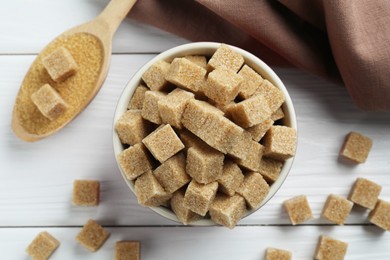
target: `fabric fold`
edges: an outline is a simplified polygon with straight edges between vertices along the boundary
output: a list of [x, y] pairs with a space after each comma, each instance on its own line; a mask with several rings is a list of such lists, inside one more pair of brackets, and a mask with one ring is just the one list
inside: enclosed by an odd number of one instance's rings
[[314, 74], [333, 81], [343, 82], [355, 103], [361, 108], [367, 110], [390, 110], [390, 86], [389, 82], [390, 56], [390, 1], [384, 0], [373, 1], [353, 0], [245, 0], [238, 1], [228, 0], [173, 0], [169, 1], [149, 0], [143, 0], [137, 2], [129, 16], [132, 18], [193, 41], [212, 41], [228, 43], [243, 48], [254, 54], [270, 65], [287, 66], [294, 66]]

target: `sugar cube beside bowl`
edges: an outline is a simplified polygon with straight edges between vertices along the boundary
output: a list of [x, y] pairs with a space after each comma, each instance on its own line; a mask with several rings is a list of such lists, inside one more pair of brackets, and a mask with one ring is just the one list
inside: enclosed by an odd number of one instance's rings
[[[141, 77], [148, 68], [157, 61], [164, 60], [170, 62], [176, 57], [181, 57], [189, 55], [202, 55], [210, 57], [222, 43], [210, 42], [197, 42], [182, 45], [175, 47], [161, 53], [142, 66], [140, 70], [135, 73], [124, 89], [118, 101], [114, 116], [113, 137], [113, 146], [116, 159], [121, 152], [126, 148], [121, 142], [115, 130], [115, 123], [126, 110], [129, 102], [136, 88], [142, 81]], [[244, 57], [245, 63], [256, 71], [265, 79], [267, 79], [282, 91], [285, 97], [285, 101], [282, 107], [285, 115], [282, 122], [283, 125], [288, 126], [297, 130], [297, 125], [296, 116], [293, 104], [289, 94], [283, 83], [273, 70], [261, 60], [252, 54], [240, 48], [228, 45], [230, 48], [239, 53]], [[259, 207], [247, 211], [243, 218], [258, 210], [272, 198], [281, 186], [286, 178], [293, 164], [294, 157], [286, 160], [283, 165], [279, 177], [270, 187], [269, 193], [262, 202]], [[162, 206], [157, 207], [150, 207], [154, 212], [166, 218], [176, 222], [180, 222], [172, 210]], [[191, 225], [202, 226], [210, 226], [217, 224], [208, 218], [205, 218], [191, 223]], [[127, 179], [117, 159], [117, 163], [123, 178], [133, 193], [134, 191], [134, 182]]]

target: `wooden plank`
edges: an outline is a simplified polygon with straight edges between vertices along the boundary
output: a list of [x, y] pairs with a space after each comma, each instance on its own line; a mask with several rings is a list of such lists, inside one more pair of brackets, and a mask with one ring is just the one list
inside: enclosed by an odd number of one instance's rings
[[[116, 164], [112, 147], [112, 121], [116, 103], [124, 87], [134, 73], [154, 55], [114, 55], [109, 75], [102, 89], [87, 109], [75, 120], [58, 134], [36, 143], [25, 143], [16, 138], [11, 132], [10, 123], [13, 103], [22, 78], [35, 56], [0, 56], [0, 134], [2, 141], [0, 148], [0, 226], [81, 225], [86, 217], [97, 217], [108, 225], [176, 225], [176, 223], [164, 219], [147, 208], [139, 206], [135, 198], [123, 181]], [[241, 225], [278, 224], [290, 224], [281, 206], [284, 200], [299, 194], [306, 194], [312, 207], [315, 218], [309, 224], [328, 223], [320, 218], [320, 212], [328, 194], [333, 193], [346, 197], [352, 184], [357, 177], [365, 177], [383, 185], [381, 197], [390, 201], [390, 179], [388, 175], [390, 152], [390, 121], [386, 113], [363, 113], [353, 106], [344, 88], [329, 83], [294, 69], [275, 69], [290, 91], [298, 116], [299, 140], [297, 156], [290, 174], [282, 187], [266, 206], [240, 222]], [[360, 131], [374, 139], [374, 146], [366, 164], [354, 167], [349, 167], [337, 161], [337, 156], [344, 134], [351, 130]], [[102, 204], [96, 208], [77, 208], [71, 206], [72, 180], [83, 178], [99, 179], [102, 183]], [[347, 223], [366, 223], [368, 211], [355, 207]]]
[[390, 234], [378, 231], [376, 227], [347, 226], [339, 228], [310, 226], [296, 227], [258, 227], [238, 227], [232, 230], [215, 227], [202, 228], [176, 227], [125, 227], [107, 228], [111, 236], [99, 251], [92, 253], [83, 248], [74, 240], [81, 227], [57, 228], [48, 228], [44, 227], [32, 228], [0, 228], [0, 235], [3, 259], [27, 259], [25, 249], [38, 233], [45, 230], [49, 232], [61, 242], [60, 246], [50, 259], [113, 259], [115, 242], [121, 240], [141, 240], [141, 247], [142, 259], [154, 260], [211, 259], [243, 259], [248, 260], [263, 259], [266, 247], [274, 247], [291, 251], [294, 259], [312, 259], [319, 236], [322, 234], [349, 243], [345, 259], [390, 259]]
[[[108, 2], [107, 0], [90, 1], [86, 0], [58, 0], [54, 1], [38, 0], [33, 1], [19, 0], [13, 0], [0, 3], [0, 32], [0, 54], [20, 54], [37, 53], [53, 39], [66, 30], [92, 19], [101, 12]], [[157, 29], [134, 21], [127, 18], [122, 24], [114, 37], [113, 48], [113, 53], [153, 53], [160, 52], [177, 45], [187, 42], [187, 41]]]

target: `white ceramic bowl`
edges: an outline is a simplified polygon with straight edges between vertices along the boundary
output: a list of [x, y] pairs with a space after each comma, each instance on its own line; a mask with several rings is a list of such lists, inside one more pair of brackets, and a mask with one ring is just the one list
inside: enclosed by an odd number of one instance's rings
[[[210, 57], [220, 45], [220, 43], [210, 42], [198, 42], [181, 45], [168, 50], [156, 56], [142, 67], [132, 78], [126, 86], [118, 101], [114, 117], [114, 124], [125, 111], [136, 87], [140, 84], [142, 75], [151, 65], [160, 60], [165, 60], [170, 62], [176, 57], [180, 57], [188, 55], [204, 55]], [[280, 89], [283, 93], [285, 97], [285, 102], [283, 105], [283, 110], [285, 114], [283, 121], [284, 125], [297, 129], [297, 125], [295, 111], [290, 97], [283, 83], [272, 69], [261, 60], [252, 54], [238, 47], [230, 46], [232, 48], [243, 56], [246, 64], [262, 75], [263, 78], [267, 79]], [[279, 177], [276, 182], [271, 185], [269, 192], [258, 208], [246, 211], [244, 218], [260, 208], [270, 200], [282, 185], [288, 174], [293, 163], [294, 158], [287, 159], [283, 166]], [[173, 221], [180, 222], [172, 211], [164, 207], [149, 207], [154, 211], [164, 217]], [[124, 149], [113, 126], [113, 146], [116, 159], [119, 153]], [[209, 219], [202, 219], [191, 223], [191, 225], [208, 226], [217, 224]], [[125, 181], [134, 193], [134, 182], [127, 180], [121, 168], [118, 164], [120, 170]]]

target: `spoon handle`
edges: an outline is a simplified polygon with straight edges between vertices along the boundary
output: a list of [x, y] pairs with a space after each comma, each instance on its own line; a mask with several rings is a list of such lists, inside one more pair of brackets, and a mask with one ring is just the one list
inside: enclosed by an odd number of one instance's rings
[[104, 10], [103, 10], [100, 15], [96, 18], [106, 23], [108, 27], [109, 32], [113, 35], [119, 26], [122, 21], [126, 16], [136, 2], [138, 0], [111, 0]]

